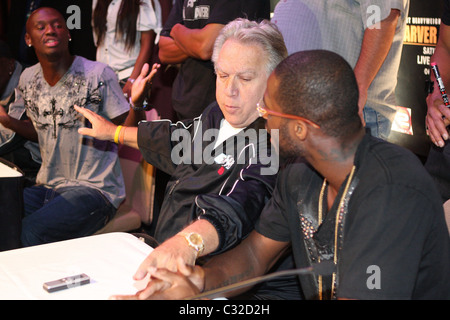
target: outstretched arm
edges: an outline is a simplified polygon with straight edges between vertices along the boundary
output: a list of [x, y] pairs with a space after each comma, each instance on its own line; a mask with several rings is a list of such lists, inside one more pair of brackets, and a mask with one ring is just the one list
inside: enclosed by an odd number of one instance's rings
[[[79, 112], [91, 122], [93, 128], [81, 128], [77, 131], [83, 135], [87, 135], [102, 140], [115, 141], [115, 142], [119, 141], [124, 144], [134, 148], [138, 149], [137, 138], [137, 127], [120, 127], [88, 109], [75, 106], [75, 110]], [[145, 64], [142, 69], [141, 73], [134, 83], [132, 89], [132, 101], [135, 106], [141, 107], [145, 98], [145, 95], [149, 88], [153, 77], [159, 67], [159, 64], [154, 64], [150, 73], [147, 75], [149, 71], [149, 65]]]
[[83, 127], [78, 129], [79, 134], [90, 136], [100, 140], [113, 141], [118, 142], [119, 134], [123, 135], [121, 142], [126, 145], [138, 149], [137, 140], [137, 127], [126, 127], [118, 126], [99, 115], [92, 111], [88, 109], [77, 106], [74, 106], [75, 110], [81, 113], [85, 118], [89, 120], [92, 125], [92, 128]]

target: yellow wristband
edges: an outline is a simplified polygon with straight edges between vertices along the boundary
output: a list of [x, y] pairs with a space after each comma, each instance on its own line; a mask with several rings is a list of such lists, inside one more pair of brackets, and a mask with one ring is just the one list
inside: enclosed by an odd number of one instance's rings
[[114, 139], [114, 141], [117, 145], [119, 142], [119, 135], [122, 128], [122, 125], [119, 125], [116, 129]]
[[123, 126], [123, 128], [120, 132], [119, 137], [118, 139], [120, 144], [124, 144], [124, 140], [125, 132], [127, 128], [126, 126]]

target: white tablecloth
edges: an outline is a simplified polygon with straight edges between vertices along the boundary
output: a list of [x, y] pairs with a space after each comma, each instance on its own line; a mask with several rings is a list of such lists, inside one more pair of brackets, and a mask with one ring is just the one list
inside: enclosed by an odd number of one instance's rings
[[[43, 245], [0, 252], [0, 299], [53, 299], [64, 300], [68, 299], [97, 300], [108, 299], [111, 295], [120, 294], [132, 294], [145, 287], [147, 280], [135, 282], [132, 277], [143, 260], [153, 249], [149, 246], [132, 235], [125, 233], [109, 233], [64, 241]], [[86, 285], [76, 287], [52, 293], [49, 293], [42, 288], [45, 282], [51, 281], [83, 273], [87, 274], [91, 279], [91, 283]]]
[[23, 175], [20, 172], [12, 168], [1, 162], [0, 163], [0, 178], [16, 177], [20, 177]]

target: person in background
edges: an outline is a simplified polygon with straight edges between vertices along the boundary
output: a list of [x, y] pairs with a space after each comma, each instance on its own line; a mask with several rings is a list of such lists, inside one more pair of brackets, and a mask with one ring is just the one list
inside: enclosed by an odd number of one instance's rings
[[[426, 168], [435, 181], [441, 194], [442, 199], [445, 204], [450, 198], [450, 148], [448, 128], [450, 116], [450, 110], [444, 103], [439, 87], [432, 71], [431, 78], [433, 82], [433, 90], [426, 98], [427, 106], [426, 125], [428, 133], [433, 144], [430, 149], [425, 165]], [[431, 63], [436, 63], [445, 88], [448, 90], [450, 86], [450, 0], [444, 0], [444, 9], [439, 30], [439, 37], [434, 54], [431, 58]], [[450, 212], [446, 212], [447, 223], [450, 231]]]
[[22, 221], [22, 245], [28, 246], [69, 239], [93, 234], [107, 223], [125, 197], [124, 182], [117, 154], [117, 144], [80, 137], [77, 130], [89, 123], [74, 110], [75, 103], [102, 115], [114, 123], [120, 124], [126, 119], [130, 107], [123, 95], [115, 74], [107, 65], [70, 54], [68, 46], [71, 37], [63, 16], [56, 9], [43, 7], [32, 12], [27, 22], [26, 44], [35, 50], [39, 63], [24, 70], [18, 83], [16, 101], [10, 105], [10, 112], [16, 108], [25, 108], [29, 120], [19, 120], [7, 115], [0, 118], [2, 125], [29, 140], [39, 142], [42, 164], [36, 178], [36, 185], [24, 189], [24, 217]]
[[7, 41], [16, 60], [20, 62], [25, 68], [35, 64], [39, 62], [33, 49], [28, 47], [24, 40], [26, 29], [26, 22], [31, 13], [35, 10], [41, 7], [50, 7], [59, 11], [63, 16], [66, 21], [70, 22], [69, 29], [72, 41], [69, 44], [69, 50], [71, 54], [81, 56], [90, 60], [95, 60], [96, 49], [94, 44], [91, 24], [92, 8], [92, 0], [86, 0], [76, 1], [70, 0], [24, 0], [20, 1], [9, 1], [9, 9], [6, 20], [6, 33]]
[[[161, 8], [158, 0], [130, 0], [126, 1], [118, 0], [94, 0], [92, 3], [93, 11], [92, 22], [94, 41], [97, 47], [97, 51], [96, 60], [109, 65], [116, 73], [123, 90], [125, 97], [130, 98], [132, 84], [139, 74], [144, 64], [149, 62], [161, 29]], [[141, 112], [137, 113], [135, 123], [145, 118], [145, 114], [140, 110], [132, 110]]]
[[[28, 140], [18, 135], [13, 131], [3, 126], [0, 119], [0, 156], [19, 167], [25, 175], [25, 186], [34, 185], [37, 173], [40, 167], [41, 162], [38, 144]], [[0, 118], [6, 118], [10, 116], [19, 119], [26, 119], [25, 109], [15, 108], [9, 112], [9, 105], [15, 101], [15, 89], [19, 82], [20, 76], [23, 70], [22, 66], [18, 61], [14, 59], [9, 47], [6, 42], [0, 40], [0, 65], [4, 67], [0, 69]]]
[[14, 100], [15, 96], [14, 91], [19, 81], [20, 76], [23, 70], [22, 65], [16, 60], [14, 58], [7, 43], [0, 39], [0, 64], [2, 67], [0, 70], [0, 104], [8, 110], [7, 106]]
[[450, 238], [445, 224], [443, 210], [437, 188], [419, 160], [409, 150], [374, 137], [365, 132], [358, 114], [358, 85], [351, 66], [340, 56], [330, 51], [313, 50], [294, 53], [277, 66], [269, 78], [265, 94], [258, 107], [261, 116], [265, 118], [267, 130], [280, 128], [279, 154], [291, 159], [279, 173], [274, 193], [264, 209], [253, 231], [243, 242], [233, 249], [210, 259], [204, 266], [188, 267], [180, 263], [177, 274], [163, 268], [149, 271], [152, 280], [146, 288], [132, 297], [114, 297], [123, 298], [182, 299], [236, 282], [265, 274], [276, 261], [282, 252], [291, 245], [297, 268], [321, 267], [308, 274], [298, 275], [306, 299], [378, 299], [382, 300], [401, 299], [450, 299]]
[[337, 53], [346, 59], [354, 69], [360, 92], [359, 109], [361, 119], [373, 136], [388, 140], [396, 110], [395, 91], [403, 44], [404, 31], [409, 10], [409, 0], [363, 0], [353, 1], [339, 0], [332, 3], [324, 0], [285, 0], [279, 2], [275, 8], [272, 20], [278, 26], [284, 37], [289, 54], [304, 50], [323, 49]]
[[213, 64], [211, 58], [214, 42], [222, 28], [229, 22], [237, 18], [242, 17], [252, 20], [270, 19], [270, 0], [248, 0], [244, 1], [238, 0], [201, 0], [195, 1], [175, 0], [169, 16], [162, 30], [159, 45], [159, 60], [164, 64], [179, 65], [179, 69], [172, 88], [172, 102], [173, 108], [179, 120], [192, 119], [199, 116], [207, 106], [215, 100], [215, 85], [216, 81]]

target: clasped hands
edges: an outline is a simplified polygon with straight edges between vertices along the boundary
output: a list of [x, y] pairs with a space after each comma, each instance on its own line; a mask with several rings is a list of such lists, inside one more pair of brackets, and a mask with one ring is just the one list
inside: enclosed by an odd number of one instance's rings
[[204, 271], [200, 266], [195, 266], [196, 254], [193, 249], [187, 246], [183, 237], [176, 235], [154, 249], [140, 265], [133, 278], [137, 281], [143, 280], [147, 275], [151, 276], [145, 288], [133, 295], [120, 295], [112, 296], [111, 299], [120, 300], [124, 300], [137, 299], [142, 300], [146, 299], [157, 300], [177, 300], [195, 296], [203, 290], [204, 286]]

